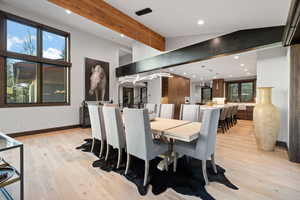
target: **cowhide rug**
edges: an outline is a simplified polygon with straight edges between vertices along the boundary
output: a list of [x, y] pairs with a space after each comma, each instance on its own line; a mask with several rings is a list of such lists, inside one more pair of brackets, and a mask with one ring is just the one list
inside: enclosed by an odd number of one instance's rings
[[[150, 166], [148, 182], [147, 186], [143, 187], [144, 173], [144, 161], [133, 156], [131, 158], [130, 169], [127, 175], [125, 175], [126, 157], [126, 153], [123, 151], [122, 158], [122, 163], [119, 169], [116, 169], [117, 161], [117, 150], [112, 150], [111, 148], [108, 160], [105, 162], [105, 151], [103, 154], [101, 159], [94, 161], [92, 165], [108, 172], [113, 172], [118, 173], [126, 177], [130, 181], [136, 185], [140, 195], [146, 195], [148, 191], [149, 185], [152, 185], [152, 194], [158, 195], [170, 188], [181, 194], [195, 196], [199, 197], [204, 200], [215, 200], [207, 191], [204, 186], [205, 182], [202, 173], [202, 166], [201, 161], [194, 159], [187, 159], [184, 157], [178, 159], [177, 167], [177, 171], [173, 173], [173, 165], [170, 165], [168, 171], [162, 171], [157, 168], [157, 164], [162, 160], [158, 157], [150, 162]], [[207, 161], [207, 168], [208, 178], [210, 182], [216, 182], [224, 185], [231, 189], [238, 190], [238, 188], [225, 177], [225, 169], [217, 165], [217, 174], [214, 173], [210, 161]], [[85, 143], [76, 148], [86, 152], [90, 152], [92, 143], [92, 139], [85, 139]], [[96, 140], [93, 152], [98, 157], [100, 150], [100, 141]]]

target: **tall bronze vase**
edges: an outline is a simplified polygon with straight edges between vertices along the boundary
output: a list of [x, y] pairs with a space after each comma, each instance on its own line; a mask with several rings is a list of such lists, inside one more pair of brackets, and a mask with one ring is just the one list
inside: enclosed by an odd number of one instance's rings
[[272, 103], [272, 88], [270, 87], [259, 87], [258, 89], [259, 97], [256, 105], [254, 109], [254, 121], [256, 141], [257, 144], [259, 149], [266, 151], [274, 151], [275, 146], [278, 135], [279, 128], [280, 122], [280, 115], [278, 110]]

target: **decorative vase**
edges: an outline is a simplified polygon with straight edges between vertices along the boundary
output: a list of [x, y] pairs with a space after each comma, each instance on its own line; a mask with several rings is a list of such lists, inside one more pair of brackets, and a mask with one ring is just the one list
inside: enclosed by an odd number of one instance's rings
[[260, 150], [269, 151], [274, 151], [275, 146], [278, 135], [280, 119], [280, 115], [278, 110], [272, 103], [272, 87], [260, 87], [258, 88], [259, 96], [258, 101], [254, 109], [254, 121], [256, 141], [257, 145]]

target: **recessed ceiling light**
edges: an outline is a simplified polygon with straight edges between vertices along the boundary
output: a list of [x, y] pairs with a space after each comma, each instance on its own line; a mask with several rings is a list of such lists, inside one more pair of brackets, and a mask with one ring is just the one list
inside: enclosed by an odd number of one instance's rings
[[182, 73], [185, 75], [186, 75], [186, 72]]
[[200, 25], [204, 25], [205, 21], [204, 23], [204, 20], [200, 20], [202, 19], [198, 20], [197, 24]]
[[71, 14], [72, 12], [70, 10], [66, 9], [65, 11], [67, 14]]
[[234, 56], [234, 59], [239, 59], [239, 56]]
[[242, 64], [244, 63], [240, 64], [241, 67], [242, 65], [242, 67], [246, 65]]
[[124, 34], [120, 34], [120, 35], [123, 39], [124, 35]]
[[246, 72], [249, 70], [246, 68], [243, 70]]
[[216, 76], [212, 77], [215, 79], [218, 77]]
[[247, 75], [251, 75], [250, 71], [249, 73], [248, 71]]

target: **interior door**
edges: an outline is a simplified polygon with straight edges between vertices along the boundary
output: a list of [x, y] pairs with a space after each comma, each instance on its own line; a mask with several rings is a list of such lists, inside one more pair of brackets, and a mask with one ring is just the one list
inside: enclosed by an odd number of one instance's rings
[[134, 102], [134, 89], [132, 88], [125, 88], [124, 86], [123, 91], [123, 107], [127, 107], [132, 108], [134, 105], [133, 106]]

